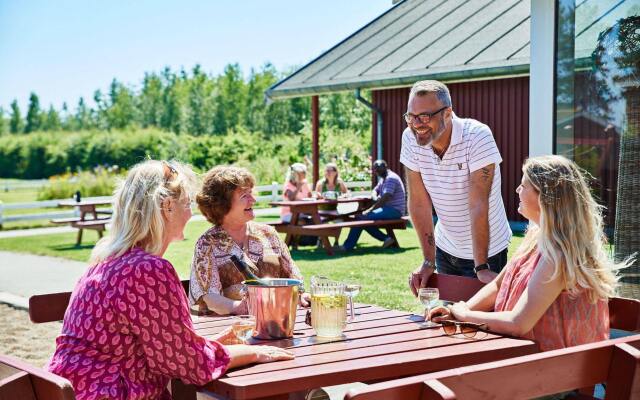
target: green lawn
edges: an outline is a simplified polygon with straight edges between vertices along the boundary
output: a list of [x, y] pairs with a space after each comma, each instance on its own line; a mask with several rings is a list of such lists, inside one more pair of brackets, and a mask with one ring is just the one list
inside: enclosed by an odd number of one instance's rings
[[[402, 249], [380, 249], [380, 243], [365, 233], [361, 237], [358, 247], [352, 252], [329, 257], [325, 252], [314, 247], [303, 247], [299, 250], [292, 252], [292, 256], [300, 268], [307, 282], [313, 274], [319, 274], [339, 280], [347, 277], [356, 279], [362, 283], [363, 287], [357, 301], [375, 304], [391, 308], [417, 312], [422, 308], [407, 288], [407, 276], [422, 260], [420, 249], [413, 229], [396, 232]], [[84, 245], [78, 248], [74, 246], [76, 233], [37, 236], [26, 238], [0, 239], [0, 250], [22, 252], [61, 257], [86, 262], [97, 237], [94, 231], [85, 231], [84, 236]], [[165, 256], [174, 266], [183, 279], [188, 277], [194, 243], [209, 226], [208, 222], [198, 221], [187, 224], [185, 232], [185, 240], [171, 245]], [[512, 241], [509, 252], [512, 254], [522, 238], [517, 235]], [[345, 231], [340, 239], [346, 239]]]

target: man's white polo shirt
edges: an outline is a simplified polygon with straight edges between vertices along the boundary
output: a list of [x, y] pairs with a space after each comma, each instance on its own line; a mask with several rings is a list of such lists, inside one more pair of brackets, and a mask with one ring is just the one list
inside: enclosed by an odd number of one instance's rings
[[491, 131], [489, 127], [473, 119], [462, 119], [454, 115], [451, 142], [442, 160], [434, 152], [431, 145], [423, 146], [418, 145], [413, 132], [408, 128], [403, 132], [401, 156], [400, 161], [409, 169], [420, 173], [425, 187], [430, 196], [438, 218], [435, 230], [436, 247], [458, 258], [473, 260], [473, 250], [469, 204], [469, 196], [470, 174], [475, 171], [492, 163], [496, 165], [494, 178], [489, 199], [489, 224], [490, 234], [488, 254], [489, 258], [508, 247], [512, 233], [509, 226], [501, 194], [501, 178], [499, 166], [502, 160]]

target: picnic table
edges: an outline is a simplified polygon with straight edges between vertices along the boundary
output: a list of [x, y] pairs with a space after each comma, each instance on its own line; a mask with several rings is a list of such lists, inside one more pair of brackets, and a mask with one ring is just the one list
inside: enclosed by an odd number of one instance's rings
[[[317, 339], [312, 328], [303, 323], [306, 310], [298, 309], [293, 339], [267, 341], [251, 339], [253, 344], [266, 344], [291, 349], [297, 357], [293, 360], [248, 366], [230, 371], [220, 378], [198, 389], [206, 399], [207, 392], [231, 399], [287, 399], [289, 393], [320, 387], [356, 382], [368, 382], [392, 379], [514, 357], [538, 352], [538, 347], [533, 341], [491, 334], [475, 339], [466, 339], [461, 336], [446, 336], [440, 327], [423, 327], [423, 317], [372, 305], [357, 304], [355, 321], [348, 325], [341, 339], [322, 341]], [[231, 324], [231, 317], [194, 316], [194, 326], [198, 333], [209, 338]], [[177, 390], [174, 398], [189, 398]], [[189, 386], [182, 386], [183, 390], [189, 390]]]
[[54, 219], [50, 222], [57, 224], [67, 224], [78, 229], [78, 234], [76, 244], [78, 246], [81, 244], [83, 229], [87, 229], [96, 230], [100, 239], [107, 224], [111, 222], [110, 217], [111, 212], [97, 209], [98, 206], [112, 205], [111, 198], [105, 198], [103, 199], [88, 199], [79, 201], [71, 200], [66, 200], [58, 202], [58, 207], [74, 207], [78, 212], [78, 217]]
[[[394, 229], [406, 229], [406, 219], [388, 220], [357, 220], [356, 217], [369, 207], [373, 203], [370, 197], [347, 197], [334, 200], [324, 199], [310, 199], [289, 201], [287, 200], [271, 202], [270, 206], [289, 207], [291, 211], [291, 220], [288, 224], [281, 222], [272, 224], [278, 232], [286, 233], [285, 243], [296, 249], [299, 236], [307, 235], [319, 237], [326, 252], [330, 255], [335, 254], [328, 237], [335, 237], [337, 242], [342, 228], [364, 227], [374, 226], [385, 228], [390, 236], [397, 240], [393, 232]], [[323, 212], [318, 208], [323, 205], [336, 205], [346, 203], [358, 203], [356, 211], [344, 214]], [[304, 224], [303, 214], [311, 217], [312, 224]], [[336, 218], [345, 219], [341, 222], [330, 222]]]

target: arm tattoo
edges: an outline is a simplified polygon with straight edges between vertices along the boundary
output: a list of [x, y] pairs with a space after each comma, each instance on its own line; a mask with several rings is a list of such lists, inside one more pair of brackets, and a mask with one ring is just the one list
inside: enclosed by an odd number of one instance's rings
[[482, 178], [485, 182], [489, 180], [490, 179], [491, 169], [487, 167], [485, 167], [481, 169], [482, 173]]
[[433, 233], [429, 233], [427, 236], [427, 241], [430, 246], [435, 247], [435, 242]]

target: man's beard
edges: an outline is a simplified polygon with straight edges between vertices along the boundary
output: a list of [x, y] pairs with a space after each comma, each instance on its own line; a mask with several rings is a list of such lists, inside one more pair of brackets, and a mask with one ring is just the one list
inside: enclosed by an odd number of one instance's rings
[[440, 121], [440, 122], [436, 131], [431, 130], [431, 134], [427, 135], [420, 136], [413, 127], [411, 129], [414, 136], [418, 145], [423, 147], [427, 147], [431, 145], [433, 141], [438, 139], [444, 131], [445, 127], [444, 121]]

